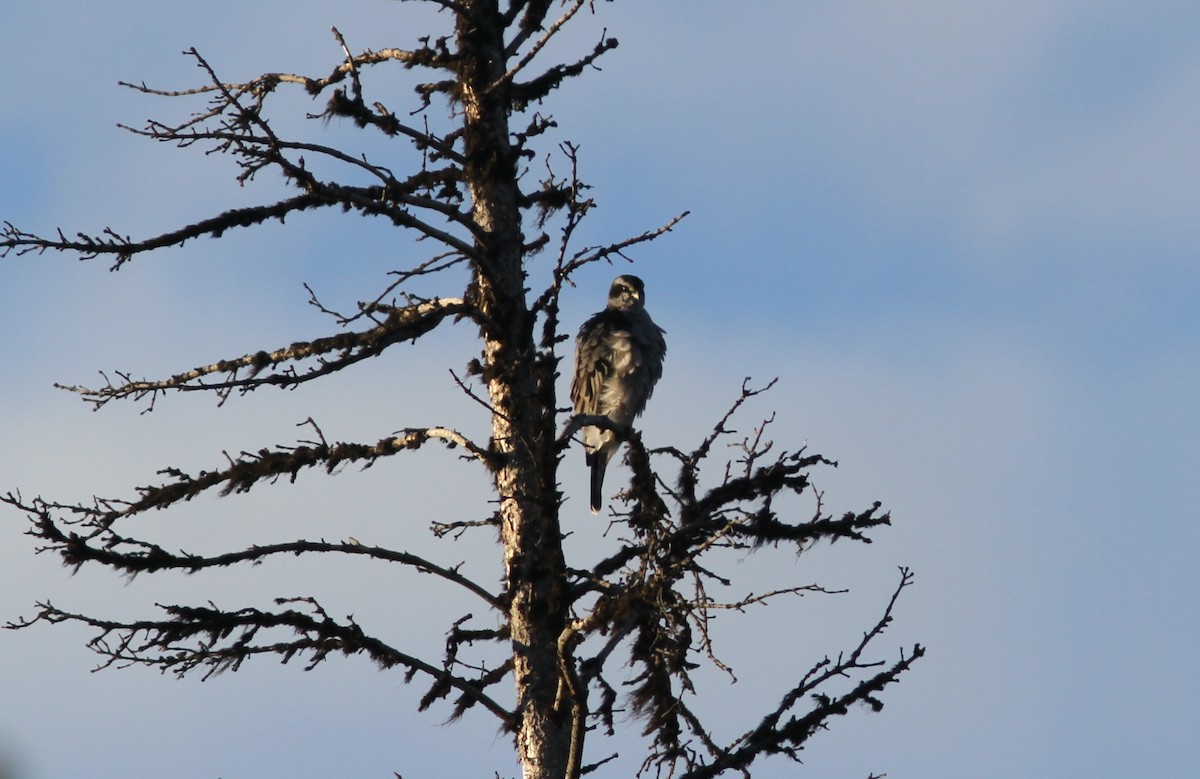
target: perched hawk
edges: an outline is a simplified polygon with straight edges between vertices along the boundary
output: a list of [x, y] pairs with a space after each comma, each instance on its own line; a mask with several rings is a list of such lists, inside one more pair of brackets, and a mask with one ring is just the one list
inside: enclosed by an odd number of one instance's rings
[[[640, 277], [623, 275], [616, 278], [611, 286], [606, 309], [594, 315], [583, 324], [577, 337], [575, 366], [571, 389], [571, 397], [575, 414], [603, 415], [622, 426], [628, 426], [644, 409], [661, 374], [666, 347], [662, 329], [654, 323], [644, 307], [644, 285]], [[586, 461], [590, 468], [590, 506], [592, 513], [598, 513], [602, 503], [602, 488], [606, 466], [621, 444], [614, 432], [586, 425], [582, 430]]]

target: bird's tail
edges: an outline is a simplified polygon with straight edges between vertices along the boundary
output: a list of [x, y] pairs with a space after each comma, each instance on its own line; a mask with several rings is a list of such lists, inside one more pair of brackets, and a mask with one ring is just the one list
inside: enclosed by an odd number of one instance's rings
[[599, 453], [594, 453], [589, 457], [591, 469], [590, 474], [590, 507], [591, 513], [596, 514], [600, 512], [603, 501], [603, 484], [608, 458]]

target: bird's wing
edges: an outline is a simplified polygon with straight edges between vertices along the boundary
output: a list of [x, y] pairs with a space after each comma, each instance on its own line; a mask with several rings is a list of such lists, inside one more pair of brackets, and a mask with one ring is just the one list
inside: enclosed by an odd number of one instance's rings
[[606, 310], [594, 315], [583, 324], [576, 341], [575, 369], [570, 392], [575, 413], [595, 414], [600, 412], [600, 398], [604, 381], [613, 372], [613, 336], [623, 324], [623, 317], [615, 317], [612, 312]]
[[630, 334], [636, 365], [637, 393], [638, 391], [636, 413], [640, 414], [653, 392], [655, 386], [662, 374], [665, 356], [667, 349], [664, 337], [665, 331], [654, 323], [647, 313], [642, 312], [643, 316], [630, 319]]

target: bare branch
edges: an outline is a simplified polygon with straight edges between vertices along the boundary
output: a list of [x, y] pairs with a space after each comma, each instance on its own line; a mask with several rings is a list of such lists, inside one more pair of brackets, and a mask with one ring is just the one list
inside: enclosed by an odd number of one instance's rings
[[12, 252], [19, 256], [32, 252], [40, 254], [48, 250], [77, 252], [84, 261], [104, 255], [116, 255], [112, 270], [117, 270], [135, 255], [170, 246], [179, 246], [192, 239], [203, 237], [219, 237], [230, 228], [251, 226], [273, 219], [283, 220], [289, 214], [325, 204], [322, 199], [311, 194], [304, 194], [269, 205], [231, 209], [216, 216], [149, 239], [135, 241], [108, 228], [96, 237], [77, 232], [75, 239], [69, 239], [60, 229], [55, 239], [47, 239], [18, 229], [6, 221], [0, 235], [0, 258]]
[[452, 534], [456, 540], [468, 529], [478, 527], [498, 527], [500, 523], [498, 516], [493, 515], [485, 519], [479, 520], [465, 520], [449, 522], [431, 522], [430, 530], [436, 537], [441, 538]]
[[[277, 166], [286, 178], [310, 194], [322, 198], [325, 205], [356, 208], [364, 213], [387, 217], [397, 226], [413, 229], [467, 256], [476, 254], [473, 245], [412, 215], [403, 207], [410, 205], [432, 210], [473, 231], [478, 230], [471, 220], [449, 203], [414, 195], [414, 184], [428, 179], [425, 171], [411, 178], [406, 186], [382, 169], [323, 145], [291, 142], [279, 138], [262, 115], [263, 101], [270, 89], [249, 89], [244, 85], [230, 85], [221, 79], [210, 64], [194, 48], [187, 51], [207, 74], [217, 97], [211, 110], [194, 116], [176, 127], [152, 121], [144, 131], [133, 131], [160, 140], [187, 146], [202, 140], [218, 140], [216, 151], [232, 153], [239, 158], [243, 171], [238, 180], [243, 183], [269, 164]], [[293, 162], [284, 152], [297, 150], [309, 151], [360, 167], [383, 180], [383, 187], [364, 189], [320, 181], [307, 170], [303, 156]], [[223, 115], [217, 130], [197, 129], [205, 120]], [[348, 71], [357, 87], [357, 70], [352, 57]], [[361, 105], [360, 89], [355, 95]], [[332, 105], [329, 112], [338, 113]]]
[[849, 591], [844, 589], [834, 590], [826, 588], [816, 584], [810, 584], [772, 590], [764, 593], [758, 594], [751, 593], [738, 601], [730, 602], [720, 602], [706, 598], [697, 605], [705, 609], [713, 609], [742, 611], [747, 607], [753, 605], [764, 605], [770, 600], [782, 595], [802, 595], [811, 593], [830, 594], [843, 594]]
[[629, 427], [616, 422], [604, 415], [577, 414], [572, 416], [567, 425], [556, 441], [556, 450], [561, 451], [567, 448], [581, 428], [591, 426], [604, 430], [613, 432], [621, 440], [627, 440], [632, 431]]
[[[495, 89], [512, 82], [515, 76], [529, 64], [543, 48], [589, 0], [573, 0], [570, 6], [544, 33], [517, 63], [511, 67], [501, 78], [494, 82], [491, 88]], [[519, 48], [528, 37], [529, 33], [533, 28], [529, 23], [529, 14], [533, 13], [535, 9], [531, 8], [527, 12], [527, 19], [520, 33], [506, 49], [510, 56], [514, 55]], [[540, 13], [545, 14], [545, 6]]]
[[562, 285], [574, 271], [587, 264], [617, 256], [624, 258], [623, 251], [632, 246], [649, 241], [669, 232], [691, 212], [684, 211], [660, 227], [621, 241], [601, 247], [589, 247], [578, 252], [568, 261], [561, 263], [555, 271], [553, 284], [543, 292], [531, 307], [532, 312], [538, 312], [559, 294]]
[[511, 27], [517, 16], [523, 11], [517, 34], [505, 49], [506, 56], [513, 57], [528, 39], [543, 29], [545, 19], [553, 0], [510, 0], [509, 7], [504, 16], [505, 27]]
[[553, 66], [539, 76], [527, 82], [511, 83], [510, 90], [513, 106], [522, 111], [531, 103], [542, 99], [559, 86], [567, 79], [579, 75], [586, 68], [593, 65], [601, 56], [619, 45], [617, 38], [610, 37], [601, 39], [588, 54], [571, 64], [561, 64]]
[[210, 568], [226, 567], [241, 563], [257, 563], [271, 556], [313, 553], [336, 553], [361, 556], [408, 566], [420, 572], [438, 576], [475, 594], [497, 611], [505, 609], [498, 597], [452, 568], [437, 565], [417, 555], [377, 546], [367, 546], [354, 539], [336, 543], [304, 540], [276, 544], [256, 545], [241, 551], [208, 556], [186, 553], [171, 553], [159, 545], [121, 536], [110, 527], [97, 534], [82, 535], [64, 532], [52, 511], [74, 508], [45, 502], [41, 498], [25, 504], [14, 492], [0, 497], [0, 501], [27, 513], [35, 524], [29, 533], [48, 543], [38, 551], [53, 551], [62, 557], [64, 565], [76, 569], [89, 562], [101, 563], [130, 577], [165, 570], [180, 570], [191, 573]]
[[[917, 644], [889, 668], [860, 681], [848, 692], [833, 696], [819, 692], [819, 688], [833, 680], [847, 677], [856, 672], [880, 666], [881, 662], [864, 662], [862, 656], [872, 641], [880, 635], [891, 621], [894, 608], [901, 591], [912, 583], [912, 575], [908, 568], [901, 568], [901, 582], [893, 593], [881, 618], [847, 657], [840, 654], [836, 661], [825, 660], [818, 664], [792, 689], [784, 695], [775, 711], [765, 717], [760, 724], [718, 755], [711, 763], [689, 767], [681, 779], [709, 779], [730, 770], [743, 770], [760, 756], [780, 753], [795, 754], [814, 733], [826, 727], [827, 721], [834, 716], [847, 714], [853, 705], [863, 703], [876, 710], [883, 707], [876, 694], [892, 683], [918, 659], [924, 655], [925, 649]], [[815, 705], [807, 713], [780, 721], [804, 696], [812, 696]]]
[[[253, 170], [268, 162], [275, 162], [295, 174], [306, 170], [301, 163], [287, 163], [280, 155], [283, 150], [307, 152], [357, 168], [380, 180], [379, 187], [351, 187], [322, 183], [307, 175], [299, 175], [308, 191], [325, 194], [325, 200], [336, 200], [340, 192], [348, 192], [369, 200], [391, 202], [433, 211], [451, 221], [476, 233], [479, 227], [463, 212], [451, 204], [435, 198], [415, 195], [413, 191], [420, 185], [433, 183], [444, 177], [425, 171], [402, 182], [383, 167], [323, 144], [286, 140], [271, 136], [255, 136], [243, 128], [207, 130], [172, 127], [151, 121], [144, 130], [120, 125], [129, 132], [162, 142], [171, 142], [188, 145], [202, 141], [219, 141], [222, 151], [232, 145], [239, 146], [238, 154], [254, 159]], [[362, 208], [365, 212], [392, 217], [397, 222], [396, 214], [376, 208]], [[440, 236], [443, 232], [430, 226], [431, 233], [422, 226], [420, 231], [445, 242]], [[447, 175], [456, 179], [459, 174], [456, 169]], [[406, 226], [419, 227], [414, 223]]]
[[[123, 374], [117, 374], [123, 381], [97, 388], [60, 385], [56, 387], [80, 394], [97, 409], [114, 400], [129, 398], [138, 400], [149, 397], [151, 410], [158, 396], [169, 391], [215, 391], [224, 400], [234, 388], [244, 393], [265, 385], [290, 388], [342, 369], [368, 358], [377, 356], [394, 343], [416, 339], [435, 328], [449, 316], [474, 315], [474, 309], [461, 299], [446, 298], [423, 301], [399, 308], [374, 305], [374, 310], [387, 313], [386, 319], [366, 331], [344, 333], [307, 342], [298, 342], [271, 352], [261, 351], [195, 368], [162, 380], [134, 380]], [[291, 367], [283, 371], [263, 374], [263, 370], [283, 364], [292, 364], [319, 357], [318, 364], [300, 373]], [[204, 379], [219, 374], [227, 375], [225, 380], [209, 381]], [[238, 377], [242, 370], [249, 371], [246, 376]], [[328, 358], [323, 356], [336, 352], [336, 357]]]
[[264, 448], [254, 453], [244, 452], [225, 469], [199, 472], [195, 477], [173, 467], [159, 471], [175, 480], [159, 486], [139, 487], [140, 496], [135, 502], [97, 498], [92, 506], [74, 505], [36, 501], [32, 506], [22, 503], [18, 494], [8, 493], [0, 501], [31, 512], [38, 517], [47, 516], [50, 509], [65, 511], [76, 517], [72, 521], [95, 529], [94, 534], [108, 530], [119, 519], [188, 501], [209, 490], [220, 487], [220, 495], [247, 492], [258, 482], [287, 476], [294, 480], [302, 469], [320, 466], [330, 474], [344, 464], [359, 462], [368, 468], [378, 459], [406, 450], [417, 449], [430, 440], [440, 440], [452, 448], [461, 446], [482, 462], [493, 463], [494, 455], [460, 434], [446, 428], [409, 429], [396, 436], [383, 439], [373, 445], [350, 443], [329, 444], [323, 441], [273, 449]]
[[[278, 654], [285, 663], [298, 654], [309, 654], [309, 670], [335, 652], [347, 655], [364, 654], [382, 668], [404, 667], [409, 670], [406, 680], [418, 671], [433, 678], [437, 684], [447, 685], [495, 714], [507, 730], [513, 727], [514, 715], [483, 692], [478, 684], [398, 650], [364, 632], [351, 617], [345, 624], [335, 621], [311, 598], [276, 598], [276, 605], [295, 603], [308, 605], [308, 613], [293, 609], [271, 613], [250, 607], [228, 612], [215, 607], [159, 606], [167, 615], [167, 619], [126, 622], [99, 619], [58, 609], [48, 602], [39, 603], [37, 616], [6, 624], [9, 629], [27, 628], [39, 622], [54, 624], [66, 622], [82, 623], [100, 631], [88, 644], [91, 649], [107, 659], [99, 668], [147, 665], [181, 677], [204, 667], [204, 678], [228, 670], [237, 671], [245, 660], [261, 654]], [[291, 640], [258, 642], [259, 635], [277, 629], [289, 630], [298, 637]]]

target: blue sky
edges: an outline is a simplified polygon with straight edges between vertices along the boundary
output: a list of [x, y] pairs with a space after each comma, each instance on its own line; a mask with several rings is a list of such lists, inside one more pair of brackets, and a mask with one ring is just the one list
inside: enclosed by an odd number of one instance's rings
[[[841, 463], [817, 481], [837, 512], [882, 500], [896, 521], [872, 546], [733, 561], [747, 586], [815, 581], [852, 591], [730, 621], [719, 638], [741, 681], [704, 680], [733, 723], [773, 694], [778, 675], [852, 643], [884, 604], [902, 564], [917, 572], [882, 647], [884, 658], [919, 640], [930, 653], [886, 698], [882, 714], [854, 713], [810, 745], [804, 767], [767, 763], [754, 776], [931, 777], [1182, 777], [1195, 773], [1200, 596], [1198, 503], [1200, 358], [1200, 7], [1190, 3], [724, 3], [599, 3], [565, 44], [588, 49], [605, 27], [622, 45], [545, 107], [583, 151], [583, 173], [601, 203], [583, 238], [612, 241], [692, 211], [672, 235], [636, 253], [654, 317], [669, 331], [668, 369], [642, 424], [650, 443], [694, 444], [735, 394], [743, 376], [781, 380], [745, 422], [777, 410], [776, 441], [808, 445]], [[253, 395], [216, 410], [210, 397], [172, 396], [147, 416], [130, 406], [94, 413], [50, 384], [88, 382], [102, 369], [157, 375], [326, 332], [328, 325], [305, 302], [304, 281], [338, 304], [373, 294], [413, 252], [395, 233], [356, 219], [310, 218], [140, 259], [118, 274], [62, 256], [0, 261], [0, 323], [6, 360], [3, 487], [73, 499], [124, 494], [164, 466], [212, 468], [222, 452], [292, 441], [310, 413], [333, 438], [371, 441], [403, 426], [449, 421], [471, 432], [487, 425], [447, 377], [473, 354], [465, 327], [305, 392]], [[403, 46], [425, 31], [430, 15], [397, 3], [217, 2], [191, 8], [122, 0], [90, 13], [53, 1], [6, 10], [0, 43], [5, 111], [0, 114], [0, 216], [33, 231], [115, 229], [141, 236], [279, 191], [271, 179], [238, 190], [229, 162], [153, 145], [114, 128], [192, 109], [118, 89], [117, 79], [186, 88], [202, 75], [179, 52], [193, 44], [231, 80], [275, 69], [325, 74], [340, 55], [327, 30], [338, 25], [353, 48]], [[175, 681], [141, 669], [94, 674], [84, 632], [62, 628], [0, 635], [1, 710], [0, 749], [21, 779], [92, 775], [211, 777], [513, 775], [505, 743], [481, 716], [450, 728], [411, 712], [419, 691], [356, 660], [336, 660], [310, 673], [262, 661], [209, 681]], [[286, 538], [349, 535], [467, 561], [487, 581], [499, 571], [485, 538], [441, 547], [424, 532], [431, 516], [473, 516], [487, 491], [479, 478], [449, 455], [434, 454], [332, 479], [318, 478], [140, 520], [148, 533], [205, 551]], [[14, 515], [0, 544], [0, 617], [27, 613], [34, 599], [132, 617], [168, 599], [231, 603], [312, 589], [338, 608], [439, 651], [441, 624], [427, 607], [430, 582], [391, 572], [280, 562], [240, 575], [118, 581], [96, 570], [70, 574], [32, 551]], [[574, 324], [601, 304], [612, 268], [586, 271], [565, 313]], [[292, 124], [298, 131], [354, 139], [351, 127]], [[568, 494], [582, 494], [582, 467], [564, 467]], [[576, 544], [605, 543], [584, 517]]]

